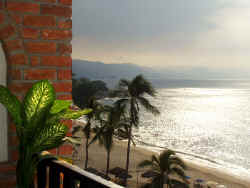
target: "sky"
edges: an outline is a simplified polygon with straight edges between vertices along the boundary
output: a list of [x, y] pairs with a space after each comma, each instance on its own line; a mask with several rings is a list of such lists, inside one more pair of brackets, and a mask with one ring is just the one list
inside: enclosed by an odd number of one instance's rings
[[101, 61], [107, 63], [131, 63], [143, 66], [160, 68], [175, 67], [206, 67], [212, 69], [240, 69], [245, 70], [250, 68], [250, 0], [74, 0], [73, 5], [73, 58], [82, 59], [92, 61]]

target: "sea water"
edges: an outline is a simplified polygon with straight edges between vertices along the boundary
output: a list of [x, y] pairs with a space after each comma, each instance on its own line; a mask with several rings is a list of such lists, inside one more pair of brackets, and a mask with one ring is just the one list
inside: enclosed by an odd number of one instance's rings
[[240, 81], [242, 80], [231, 81], [227, 80], [223, 81], [210, 80], [208, 81], [169, 81], [169, 88], [168, 85], [168, 80], [157, 85], [157, 97], [148, 99], [159, 108], [161, 115], [155, 116], [143, 110], [141, 111], [139, 128], [133, 131], [135, 138], [139, 145], [148, 146], [153, 150], [160, 150], [166, 148], [170, 148], [180, 152], [184, 158], [205, 164], [211, 167], [220, 169], [225, 168], [232, 174], [249, 179], [250, 175], [250, 81]]

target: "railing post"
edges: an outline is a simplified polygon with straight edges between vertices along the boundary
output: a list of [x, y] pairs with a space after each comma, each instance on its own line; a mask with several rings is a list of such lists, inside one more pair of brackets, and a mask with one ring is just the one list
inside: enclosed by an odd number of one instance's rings
[[46, 170], [47, 172], [46, 168], [47, 168], [45, 161], [42, 161], [44, 162], [40, 162], [38, 165], [37, 170], [37, 180], [38, 188], [45, 188], [46, 184], [46, 177], [47, 175]]
[[49, 171], [49, 188], [60, 188], [60, 173], [59, 169], [58, 169], [53, 165], [51, 165]]
[[65, 172], [64, 171], [63, 185], [64, 188], [74, 188], [73, 185], [74, 183], [72, 178], [70, 174]]

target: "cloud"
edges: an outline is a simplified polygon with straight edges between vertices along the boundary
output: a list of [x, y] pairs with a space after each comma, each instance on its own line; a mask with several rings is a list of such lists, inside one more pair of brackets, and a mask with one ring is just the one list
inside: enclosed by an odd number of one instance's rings
[[156, 66], [160, 67], [173, 66], [207, 66], [224, 68], [228, 66], [232, 67], [237, 66], [249, 67], [250, 33], [250, 0], [211, 0], [207, 1], [195, 0], [177, 0], [173, 1], [161, 0], [108, 0], [104, 1], [96, 0], [75, 0], [73, 4], [73, 30], [74, 34], [73, 45], [73, 57], [91, 60], [97, 60], [111, 63], [114, 62], [128, 62], [148, 66]]

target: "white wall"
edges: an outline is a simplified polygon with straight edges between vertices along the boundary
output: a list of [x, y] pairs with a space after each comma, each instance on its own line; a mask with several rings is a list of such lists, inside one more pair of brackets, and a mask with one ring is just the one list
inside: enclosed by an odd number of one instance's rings
[[[8, 137], [7, 120], [7, 113], [1, 103], [0, 105], [0, 162], [9, 160], [8, 159], [8, 141], [7, 143]], [[0, 84], [2, 85], [6, 85], [6, 64], [5, 56], [2, 47], [0, 43]]]

